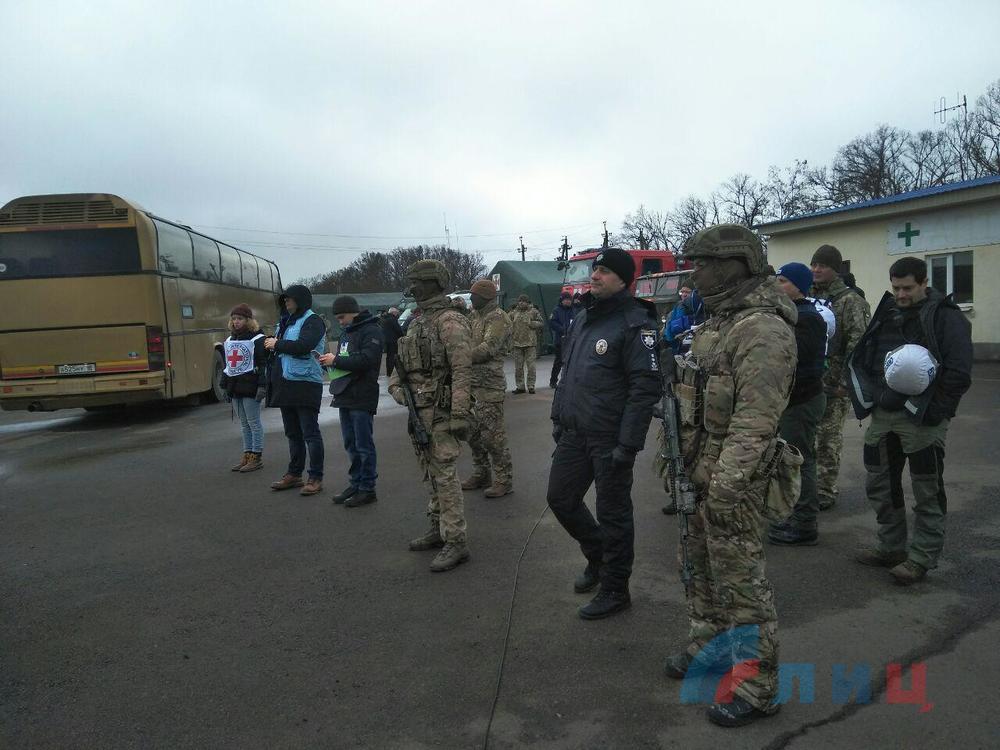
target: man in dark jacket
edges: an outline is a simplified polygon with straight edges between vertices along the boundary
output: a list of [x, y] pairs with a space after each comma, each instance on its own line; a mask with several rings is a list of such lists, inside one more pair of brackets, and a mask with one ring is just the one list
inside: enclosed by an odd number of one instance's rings
[[386, 375], [390, 376], [394, 368], [398, 349], [398, 339], [405, 335], [398, 321], [400, 310], [396, 307], [391, 307], [379, 317], [379, 322], [382, 328], [385, 343], [386, 365]]
[[563, 291], [561, 294], [559, 303], [553, 311], [548, 323], [553, 335], [554, 359], [550, 376], [550, 387], [554, 389], [557, 385], [559, 374], [563, 364], [562, 351], [562, 344], [572, 325], [576, 313], [571, 293]]
[[779, 422], [779, 435], [802, 454], [800, 497], [787, 521], [771, 525], [768, 538], [772, 543], [787, 545], [815, 545], [818, 539], [819, 502], [816, 487], [816, 434], [826, 406], [826, 398], [823, 388], [823, 379], [827, 338], [827, 325], [814, 304], [806, 298], [813, 282], [812, 273], [809, 267], [801, 263], [787, 263], [777, 270], [777, 279], [785, 294], [795, 303], [798, 314], [795, 330], [797, 361], [794, 382], [787, 406]]
[[[629, 582], [634, 555], [634, 528], [631, 492], [635, 455], [643, 448], [654, 406], [661, 396], [662, 383], [658, 357], [658, 323], [654, 305], [631, 297], [627, 291], [636, 271], [631, 257], [624, 251], [613, 247], [600, 253], [592, 262], [591, 291], [582, 297], [582, 309], [564, 346], [565, 367], [556, 392], [551, 413], [556, 448], [550, 470], [547, 501], [555, 516], [580, 546], [588, 565], [573, 585], [578, 594], [590, 591], [600, 584], [598, 595], [578, 612], [583, 619], [599, 619], [630, 607]], [[582, 500], [592, 484], [596, 485], [597, 521]]]
[[[925, 260], [907, 256], [895, 262], [888, 271], [893, 292], [885, 294], [848, 363], [848, 386], [857, 418], [872, 417], [865, 435], [864, 462], [867, 473], [866, 493], [876, 512], [878, 546], [855, 557], [862, 564], [889, 568], [896, 582], [906, 586], [924, 579], [928, 570], [936, 567], [943, 546], [947, 505], [943, 479], [944, 448], [948, 424], [970, 384], [973, 352], [970, 323], [953, 300], [928, 286]], [[895, 380], [896, 371], [887, 371], [888, 355], [897, 353], [904, 346], [933, 362], [910, 371], [902, 383]], [[903, 465], [908, 461], [913, 493], [914, 529], [909, 545], [902, 482]], [[920, 379], [929, 381], [922, 391], [916, 392]]]
[[369, 504], [377, 500], [375, 488], [377, 463], [373, 432], [373, 422], [379, 399], [378, 377], [384, 341], [382, 328], [368, 310], [362, 311], [354, 297], [342, 296], [333, 301], [332, 311], [342, 329], [336, 353], [328, 353], [320, 357], [320, 364], [333, 368], [329, 390], [333, 397], [331, 405], [338, 407], [344, 445], [350, 459], [349, 486], [333, 497], [333, 502], [351, 508]]
[[[321, 317], [311, 310], [312, 296], [309, 289], [301, 285], [291, 285], [279, 298], [279, 305], [283, 310], [275, 336], [265, 339], [265, 349], [274, 354], [269, 366], [267, 405], [280, 408], [285, 432], [289, 444], [290, 460], [287, 472], [281, 479], [271, 484], [271, 489], [278, 491], [302, 486], [301, 495], [315, 495], [322, 490], [324, 447], [318, 422], [323, 380], [319, 358], [326, 349], [326, 327]], [[309, 458], [308, 481], [303, 485], [302, 477], [307, 453]]]

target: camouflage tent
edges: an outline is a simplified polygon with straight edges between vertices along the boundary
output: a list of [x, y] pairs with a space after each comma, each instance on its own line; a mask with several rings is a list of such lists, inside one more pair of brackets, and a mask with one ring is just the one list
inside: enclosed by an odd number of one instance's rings
[[534, 305], [538, 307], [546, 323], [542, 339], [542, 351], [547, 352], [552, 350], [552, 336], [547, 324], [548, 319], [558, 302], [563, 283], [564, 272], [557, 268], [557, 261], [502, 261], [496, 264], [488, 276], [499, 283], [499, 304], [507, 311], [515, 304], [519, 295], [526, 294]]

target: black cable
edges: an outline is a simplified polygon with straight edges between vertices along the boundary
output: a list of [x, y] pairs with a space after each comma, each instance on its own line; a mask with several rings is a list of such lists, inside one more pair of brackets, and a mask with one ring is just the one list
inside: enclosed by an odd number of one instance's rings
[[483, 744], [483, 750], [488, 750], [491, 730], [500, 695], [502, 681], [509, 644], [512, 621], [512, 617], [516, 594], [520, 566], [533, 534], [548, 510], [548, 505], [546, 504], [528, 534], [523, 547], [516, 562], [514, 572], [514, 578], [503, 643], [495, 690]]

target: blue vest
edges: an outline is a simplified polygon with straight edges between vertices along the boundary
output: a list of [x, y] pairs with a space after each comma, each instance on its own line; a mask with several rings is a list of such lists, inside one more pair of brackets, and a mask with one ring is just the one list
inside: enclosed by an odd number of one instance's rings
[[[283, 377], [290, 381], [305, 381], [323, 384], [322, 368], [318, 361], [318, 356], [325, 352], [325, 337], [321, 337], [310, 355], [298, 356], [280, 353], [279, 358], [281, 363]], [[282, 339], [288, 341], [295, 341], [299, 339], [302, 327], [305, 321], [314, 314], [311, 310], [307, 310], [304, 315], [286, 328]]]

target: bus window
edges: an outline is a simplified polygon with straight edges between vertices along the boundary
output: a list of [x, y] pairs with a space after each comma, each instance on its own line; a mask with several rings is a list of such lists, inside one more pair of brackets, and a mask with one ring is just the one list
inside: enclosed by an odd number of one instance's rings
[[271, 279], [271, 268], [269, 263], [259, 257], [257, 260], [260, 278], [259, 287], [262, 289], [267, 290], [271, 289], [272, 282]]
[[279, 294], [283, 291], [282, 289], [280, 275], [279, 271], [276, 265], [270, 262], [272, 269], [272, 276], [273, 282], [272, 291]]
[[654, 273], [658, 273], [662, 271], [662, 260], [658, 258], [646, 258], [642, 260], [642, 269], [640, 275], [646, 275]]
[[102, 229], [60, 230], [0, 233], [0, 280], [20, 278], [57, 277], [134, 273], [142, 270], [137, 237], [135, 228]]
[[189, 276], [193, 275], [193, 255], [191, 237], [185, 229], [152, 219], [157, 229], [157, 238], [159, 265], [161, 271], [181, 274]]
[[247, 287], [258, 288], [258, 272], [256, 260], [253, 256], [240, 252], [239, 254], [242, 266], [243, 285]]
[[221, 281], [219, 249], [215, 241], [199, 235], [192, 234], [194, 253], [194, 274], [195, 278], [216, 282]]
[[238, 252], [234, 248], [220, 244], [220, 248], [222, 271], [222, 279], [223, 283], [238, 285], [242, 285], [242, 276], [240, 260]]

